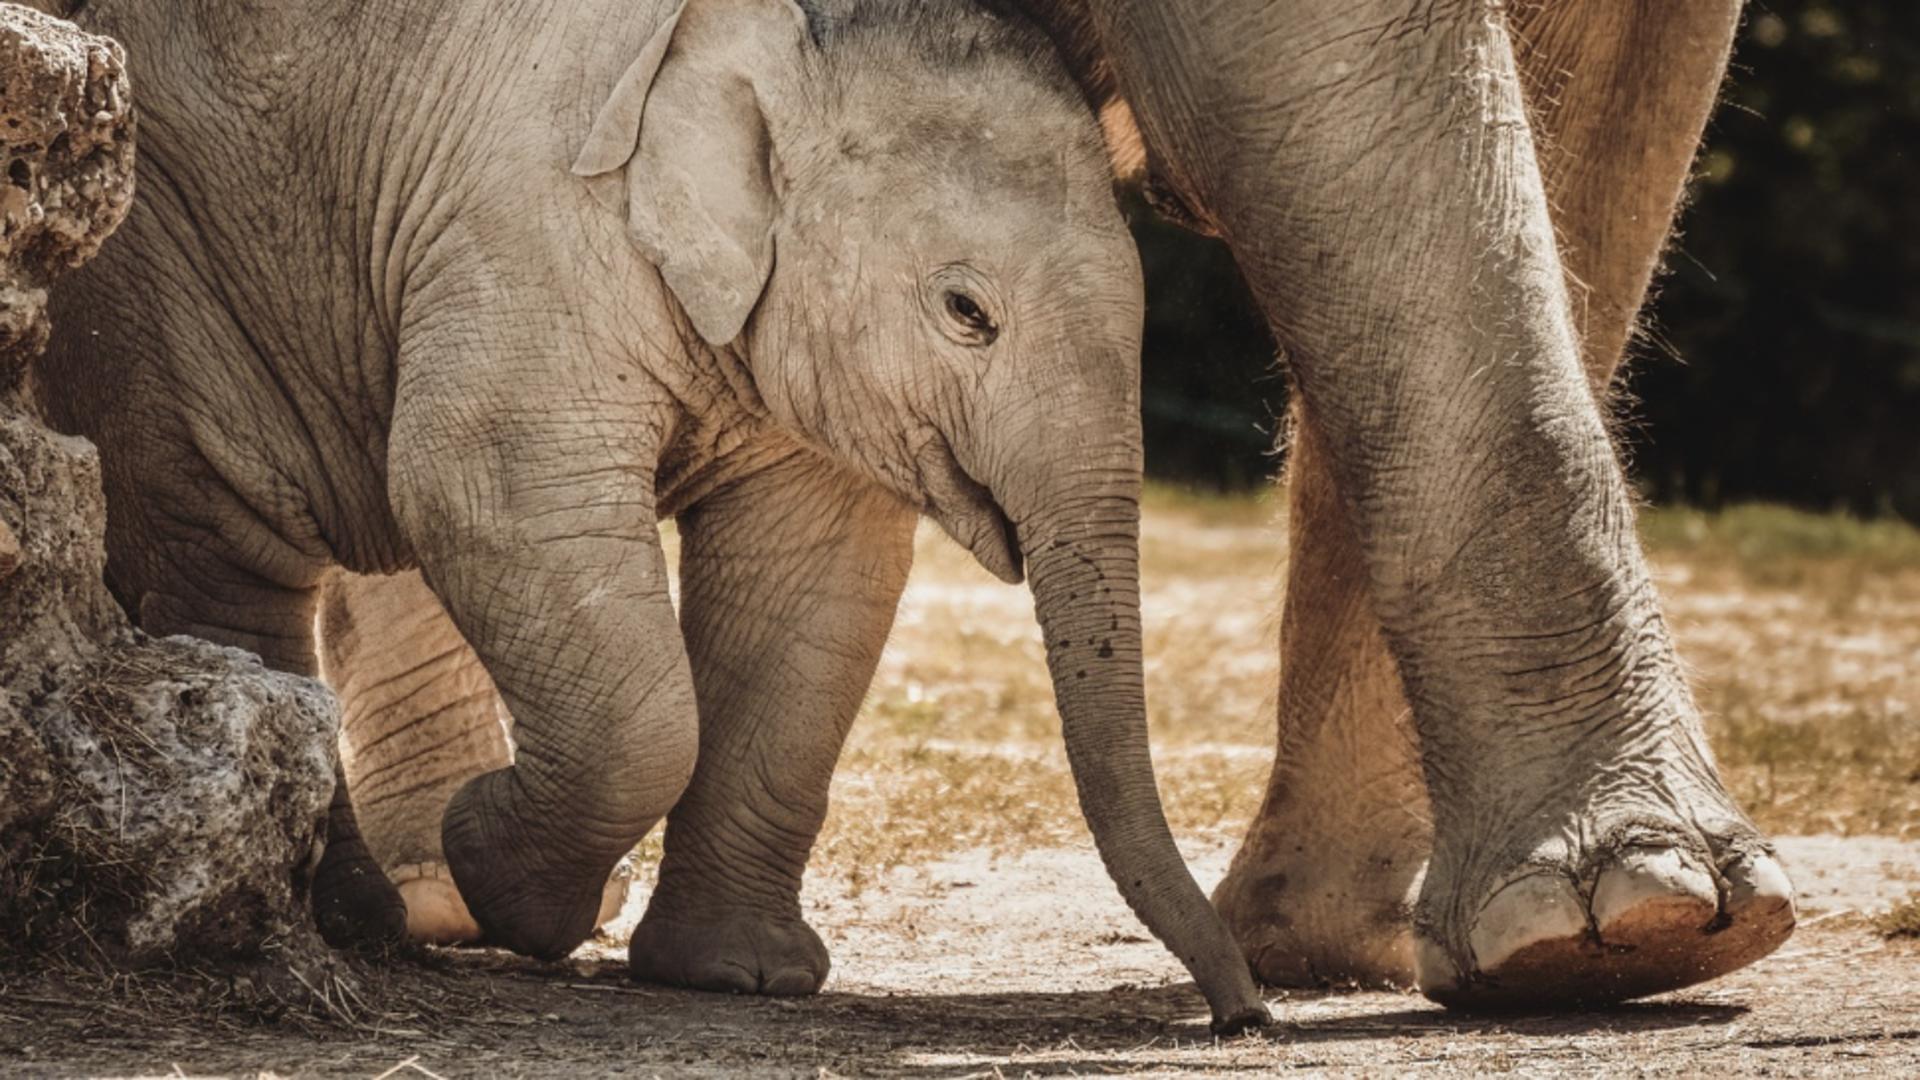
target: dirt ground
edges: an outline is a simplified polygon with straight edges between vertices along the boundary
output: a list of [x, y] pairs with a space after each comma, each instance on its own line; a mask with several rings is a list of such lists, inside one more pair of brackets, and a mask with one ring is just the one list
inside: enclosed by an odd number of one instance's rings
[[[1920, 938], [1883, 936], [1875, 917], [1920, 893], [1920, 535], [1764, 510], [1757, 516], [1652, 515], [1646, 525], [1660, 580], [1731, 784], [1760, 824], [1774, 833], [1800, 894], [1802, 929], [1778, 954], [1725, 980], [1624, 1008], [1557, 1016], [1477, 1018], [1449, 1014], [1411, 993], [1273, 992], [1274, 1029], [1218, 1044], [1207, 1035], [1204, 1004], [1178, 967], [1125, 912], [1078, 821], [1026, 593], [991, 582], [936, 536], [926, 535], [898, 628], [846, 757], [807, 888], [807, 910], [836, 959], [825, 994], [802, 1000], [737, 998], [635, 986], [624, 981], [624, 940], [646, 899], [639, 889], [620, 919], [567, 962], [546, 966], [489, 950], [436, 950], [343, 974], [311, 1010], [262, 1019], [247, 986], [187, 975], [164, 984], [65, 973], [0, 983], [0, 1075], [316, 1075], [373, 1076], [1181, 1074], [1297, 1072], [1414, 1073], [1920, 1075]], [[1272, 610], [1284, 536], [1264, 504], [1193, 500], [1159, 493], [1148, 508], [1145, 594], [1156, 754], [1170, 817], [1204, 886], [1218, 879], [1257, 803], [1272, 753]], [[647, 881], [658, 836], [637, 855]]]
[[[402, 961], [361, 992], [391, 1004], [385, 1010], [356, 1010], [354, 1024], [275, 1023], [142, 1007], [137, 991], [97, 998], [51, 984], [0, 994], [0, 1075], [307, 1075], [570, 1076], [574, 1075], [961, 1076], [1133, 1072], [1164, 1075], [1334, 1071], [1439, 1074], [1920, 1074], [1920, 943], [1883, 941], [1856, 916], [1911, 887], [1920, 843], [1815, 837], [1785, 839], [1782, 851], [1805, 891], [1808, 925], [1777, 955], [1718, 983], [1627, 1007], [1569, 1015], [1483, 1019], [1451, 1015], [1411, 993], [1273, 992], [1276, 1028], [1218, 1044], [1207, 1035], [1205, 1005], [1173, 961], [1132, 924], [1094, 856], [1082, 850], [1045, 850], [999, 859], [977, 854], [895, 871], [849, 900], [842, 881], [816, 882], [810, 913], [837, 958], [828, 992], [810, 999], [752, 999], [633, 986], [625, 981], [622, 947], [596, 941], [563, 965], [545, 966], [492, 951], [437, 952], [424, 961]], [[1223, 871], [1230, 848], [1190, 851], [1206, 884]]]

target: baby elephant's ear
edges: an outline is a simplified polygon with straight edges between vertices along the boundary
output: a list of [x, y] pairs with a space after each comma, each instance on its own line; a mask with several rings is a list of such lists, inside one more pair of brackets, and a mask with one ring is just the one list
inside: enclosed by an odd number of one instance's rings
[[[726, 345], [738, 336], [765, 287], [774, 259], [773, 231], [778, 203], [772, 180], [771, 144], [761, 98], [797, 70], [806, 38], [806, 17], [791, 0], [688, 0], [659, 29], [621, 79], [598, 116], [572, 171], [593, 183], [596, 197], [625, 211], [629, 237], [657, 268], [705, 342]], [[607, 182], [624, 169], [625, 191]]]

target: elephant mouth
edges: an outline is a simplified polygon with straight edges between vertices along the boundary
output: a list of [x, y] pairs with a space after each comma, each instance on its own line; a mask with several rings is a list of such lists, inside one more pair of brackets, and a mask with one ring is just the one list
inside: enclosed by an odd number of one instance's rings
[[944, 460], [935, 471], [940, 480], [924, 485], [929, 494], [924, 512], [952, 538], [971, 553], [986, 570], [1009, 584], [1017, 584], [1024, 580], [1023, 558], [1016, 526], [995, 501], [990, 490], [967, 473], [948, 450], [943, 451]]

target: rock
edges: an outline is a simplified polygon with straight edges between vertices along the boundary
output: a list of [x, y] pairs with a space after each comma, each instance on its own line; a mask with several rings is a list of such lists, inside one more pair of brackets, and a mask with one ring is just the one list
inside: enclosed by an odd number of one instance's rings
[[151, 639], [131, 629], [101, 582], [104, 518], [96, 455], [86, 441], [55, 435], [19, 414], [0, 417], [0, 519], [16, 525], [23, 557], [15, 574], [0, 584], [0, 946], [25, 955], [84, 944], [123, 964], [256, 958], [267, 943], [318, 953], [304, 899], [332, 789], [337, 717], [333, 698], [318, 682], [269, 671], [248, 654], [188, 638]]
[[45, 314], [46, 286], [53, 277], [88, 260], [124, 217], [133, 197], [133, 121], [123, 53], [117, 42], [85, 33], [69, 23], [15, 5], [0, 3], [0, 392], [12, 389], [24, 365], [45, 346], [48, 330]]
[[188, 638], [153, 639], [133, 630], [103, 582], [105, 513], [98, 457], [90, 443], [48, 431], [22, 404], [25, 368], [46, 342], [45, 290], [59, 274], [90, 257], [124, 217], [132, 192], [132, 119], [122, 53], [116, 44], [35, 12], [0, 2], [0, 958], [36, 958], [76, 949], [122, 965], [272, 960], [290, 968], [324, 956], [306, 907], [306, 884], [317, 861], [333, 782], [338, 707], [320, 683], [267, 670], [252, 655]]
[[18, 567], [21, 559], [21, 550], [17, 539], [10, 528], [0, 521], [0, 582], [10, 577]]
[[53, 852], [73, 862], [72, 894], [57, 905], [43, 905], [41, 917], [84, 899], [92, 940], [122, 962], [142, 964], [183, 957], [212, 960], [257, 957], [266, 943], [300, 939], [309, 932], [304, 886], [321, 849], [318, 822], [334, 786], [328, 740], [333, 734], [332, 701], [318, 684], [269, 672], [252, 656], [184, 637], [100, 651], [39, 707], [35, 721], [57, 786], [44, 857]]

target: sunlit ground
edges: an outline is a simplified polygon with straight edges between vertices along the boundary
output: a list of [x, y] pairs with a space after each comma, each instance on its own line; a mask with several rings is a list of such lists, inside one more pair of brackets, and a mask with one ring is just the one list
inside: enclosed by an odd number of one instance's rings
[[[1642, 521], [1670, 622], [1689, 665], [1728, 784], [1755, 821], [1768, 833], [1920, 836], [1920, 530], [1754, 505], [1717, 513], [1650, 509]], [[877, 875], [973, 848], [1007, 853], [1085, 842], [1027, 591], [996, 582], [932, 527], [922, 527], [914, 571], [889, 648], [844, 756], [814, 865], [856, 890]], [[1227, 498], [1155, 489], [1146, 500], [1143, 569], [1148, 693], [1157, 766], [1170, 821], [1184, 840], [1235, 843], [1260, 802], [1271, 761], [1278, 662], [1276, 611], [1287, 548], [1278, 496]]]
[[[1442, 1011], [1409, 992], [1269, 991], [1277, 1027], [1218, 1045], [1206, 1035], [1204, 1003], [1174, 959], [1131, 918], [1091, 849], [1074, 800], [1026, 590], [996, 583], [935, 532], [925, 532], [897, 631], [838, 773], [830, 818], [809, 874], [802, 910], [834, 956], [825, 993], [801, 999], [693, 993], [629, 982], [626, 944], [654, 878], [648, 866], [616, 923], [557, 966], [486, 949], [445, 949], [360, 969], [352, 1010], [254, 1014], [253, 999], [222, 980], [151, 984], [62, 973], [0, 988], [0, 1075], [416, 1075], [639, 1075], [972, 1076], [1137, 1072], [1155, 1075], [1343, 1073], [1478, 1076], [1492, 1073], [1733, 1075], [1822, 1073], [1920, 1075], [1920, 1036], [1912, 1022], [1920, 939], [1920, 533], [1752, 507], [1719, 515], [1655, 512], [1645, 520], [1658, 574], [1732, 786], [1763, 827], [1776, 834], [1799, 895], [1800, 929], [1770, 958], [1718, 980], [1626, 1008], [1487, 1019]], [[1146, 507], [1145, 570], [1149, 692], [1161, 785], [1185, 855], [1203, 888], [1218, 880], [1263, 791], [1271, 753], [1277, 661], [1273, 617], [1286, 550], [1273, 504], [1153, 492]]]

